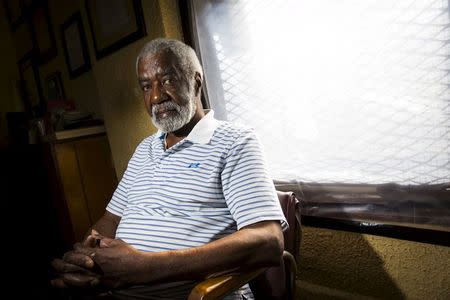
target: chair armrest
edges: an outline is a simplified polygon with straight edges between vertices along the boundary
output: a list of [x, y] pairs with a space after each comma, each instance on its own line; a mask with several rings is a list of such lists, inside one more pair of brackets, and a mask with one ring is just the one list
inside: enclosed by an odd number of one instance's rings
[[283, 251], [283, 258], [285, 269], [285, 277], [287, 289], [288, 296], [289, 298], [287, 299], [295, 299], [296, 291], [296, 280], [297, 268], [296, 261], [293, 255], [287, 251]]
[[233, 274], [216, 277], [207, 279], [203, 281], [196, 285], [189, 295], [188, 300], [211, 300], [220, 299], [230, 293], [238, 289], [249, 281], [265, 271], [267, 268], [261, 268], [256, 270]]

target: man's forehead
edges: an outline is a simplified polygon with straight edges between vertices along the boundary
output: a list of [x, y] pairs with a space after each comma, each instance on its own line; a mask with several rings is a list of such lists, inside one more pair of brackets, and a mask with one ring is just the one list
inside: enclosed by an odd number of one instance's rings
[[151, 55], [144, 56], [140, 58], [138, 64], [138, 68], [139, 72], [165, 73], [170, 72], [175, 72], [178, 67], [178, 60], [176, 56], [169, 52], [161, 52], [163, 53], [158, 53]]

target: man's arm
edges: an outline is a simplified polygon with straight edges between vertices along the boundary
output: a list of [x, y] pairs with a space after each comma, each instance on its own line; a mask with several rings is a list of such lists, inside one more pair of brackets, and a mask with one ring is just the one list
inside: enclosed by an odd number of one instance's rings
[[[106, 211], [102, 217], [92, 226], [92, 229], [96, 230], [98, 233], [105, 237], [111, 238], [115, 238], [116, 231], [119, 223], [121, 219], [122, 218], [107, 211]], [[87, 236], [91, 234], [90, 230], [87, 234]]]
[[276, 265], [280, 262], [283, 249], [283, 239], [281, 227], [278, 221], [263, 221], [246, 227], [228, 236], [202, 246], [193, 248], [152, 253], [139, 251], [122, 241], [107, 238], [103, 238], [99, 248], [86, 248], [78, 249], [79, 253], [87, 255], [93, 255], [95, 263], [99, 266], [103, 273], [101, 281], [110, 287], [157, 282], [170, 282], [182, 280], [188, 280], [203, 279], [213, 274], [244, 270], [260, 267]]
[[[156, 264], [149, 264], [149, 267], [157, 267], [162, 270], [158, 274], [152, 274], [148, 279], [164, 280], [203, 279], [211, 274], [222, 273], [227, 271], [246, 270], [260, 267], [273, 266], [279, 264], [284, 247], [283, 238], [281, 227], [278, 221], [266, 221], [250, 225], [228, 236], [223, 238], [199, 247], [183, 250], [162, 252], [158, 255], [155, 255], [150, 261], [155, 260]], [[161, 263], [162, 259], [166, 262]], [[151, 278], [156, 275], [155, 279]]]

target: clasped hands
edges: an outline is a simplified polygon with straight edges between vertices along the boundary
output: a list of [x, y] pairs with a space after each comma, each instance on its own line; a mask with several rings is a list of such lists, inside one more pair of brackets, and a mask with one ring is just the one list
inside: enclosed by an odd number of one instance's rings
[[108, 238], [101, 235], [96, 231], [92, 230], [90, 235], [81, 243], [75, 244], [73, 250], [65, 253], [62, 259], [54, 259], [51, 264], [58, 275], [58, 277], [51, 280], [52, 286], [60, 288], [75, 288], [108, 289], [121, 287], [133, 283], [133, 268], [139, 260], [140, 253], [133, 247], [121, 240]]

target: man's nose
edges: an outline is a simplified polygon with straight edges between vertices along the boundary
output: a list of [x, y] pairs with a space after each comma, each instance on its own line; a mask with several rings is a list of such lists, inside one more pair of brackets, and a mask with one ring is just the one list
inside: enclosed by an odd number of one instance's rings
[[167, 95], [159, 84], [156, 84], [152, 90], [150, 96], [152, 105], [153, 104], [157, 104], [167, 100]]

